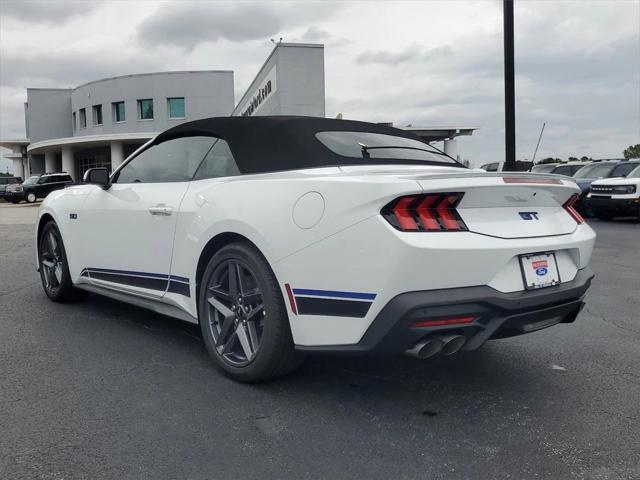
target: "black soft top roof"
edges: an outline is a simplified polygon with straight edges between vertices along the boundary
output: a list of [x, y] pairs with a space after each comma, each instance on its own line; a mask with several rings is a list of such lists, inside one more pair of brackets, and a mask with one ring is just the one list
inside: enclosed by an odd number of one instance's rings
[[[300, 116], [261, 116], [257, 117], [215, 117], [184, 123], [159, 134], [154, 143], [160, 143], [169, 139], [187, 136], [213, 136], [223, 138], [229, 145], [241, 173], [246, 174], [341, 165], [385, 164], [424, 164], [429, 162], [413, 160], [374, 158], [354, 158], [338, 155], [321, 143], [315, 136], [318, 132], [329, 131], [371, 132], [397, 136], [421, 141], [419, 137], [410, 132], [382, 125], [365, 122]], [[448, 166], [462, 166], [452, 162]]]

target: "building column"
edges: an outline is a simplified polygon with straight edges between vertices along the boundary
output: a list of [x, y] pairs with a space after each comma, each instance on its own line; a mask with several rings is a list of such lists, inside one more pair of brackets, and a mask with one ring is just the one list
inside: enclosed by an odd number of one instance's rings
[[13, 175], [25, 179], [25, 175], [23, 165], [23, 160], [21, 159], [13, 159]]
[[112, 141], [110, 142], [111, 160], [111, 170], [112, 172], [123, 162], [124, 158], [123, 150], [123, 146], [122, 142]]
[[56, 172], [56, 155], [55, 151], [51, 150], [47, 150], [46, 152], [45, 150], [45, 173], [51, 173]]
[[455, 159], [457, 158], [457, 142], [455, 138], [450, 139], [444, 140], [444, 153]]
[[68, 146], [64, 146], [62, 149], [62, 171], [66, 171], [70, 175], [74, 181], [80, 181], [76, 174], [74, 158], [73, 152], [72, 148]]

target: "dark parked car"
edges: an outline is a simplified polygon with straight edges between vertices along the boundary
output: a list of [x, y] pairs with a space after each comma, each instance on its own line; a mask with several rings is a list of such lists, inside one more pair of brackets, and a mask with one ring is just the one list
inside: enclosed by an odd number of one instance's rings
[[18, 184], [22, 183], [22, 178], [20, 177], [8, 176], [0, 176], [0, 198], [4, 198], [5, 197], [6, 189], [8, 185]]
[[18, 203], [24, 199], [29, 203], [33, 203], [39, 198], [45, 198], [51, 191], [62, 189], [66, 186], [72, 184], [73, 180], [69, 174], [63, 172], [61, 173], [51, 173], [40, 175], [35, 175], [28, 178], [21, 184], [9, 185], [6, 190], [5, 195], [6, 199], [14, 203]]

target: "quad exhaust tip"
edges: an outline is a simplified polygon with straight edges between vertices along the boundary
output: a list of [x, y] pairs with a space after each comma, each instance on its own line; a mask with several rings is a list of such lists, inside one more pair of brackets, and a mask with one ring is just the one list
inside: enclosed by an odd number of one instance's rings
[[404, 352], [408, 355], [423, 360], [440, 353], [446, 356], [451, 355], [459, 351], [466, 344], [466, 337], [463, 335], [450, 334], [428, 338], [419, 342], [411, 348]]
[[410, 349], [406, 350], [406, 354], [422, 360], [429, 358], [437, 354], [442, 350], [443, 344], [439, 338], [431, 338], [417, 343], [415, 346]]
[[441, 351], [442, 354], [446, 356], [451, 355], [457, 352], [465, 345], [466, 341], [466, 337], [463, 335], [457, 335], [454, 334], [450, 335], [446, 335], [439, 338], [443, 344]]

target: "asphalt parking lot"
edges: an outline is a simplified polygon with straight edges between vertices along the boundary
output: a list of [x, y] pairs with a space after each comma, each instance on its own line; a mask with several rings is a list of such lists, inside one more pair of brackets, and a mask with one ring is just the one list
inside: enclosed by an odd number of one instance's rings
[[520, 337], [490, 342], [482, 350], [422, 362], [405, 357], [368, 359], [314, 357], [298, 373], [284, 380], [257, 386], [238, 385], [219, 374], [207, 357], [198, 328], [94, 295], [76, 304], [53, 304], [46, 299], [33, 266], [35, 207], [0, 206], [0, 478], [74, 479], [351, 478], [398, 478], [640, 479], [640, 225], [632, 222], [590, 222], [599, 235], [591, 266], [597, 275], [579, 321]]

